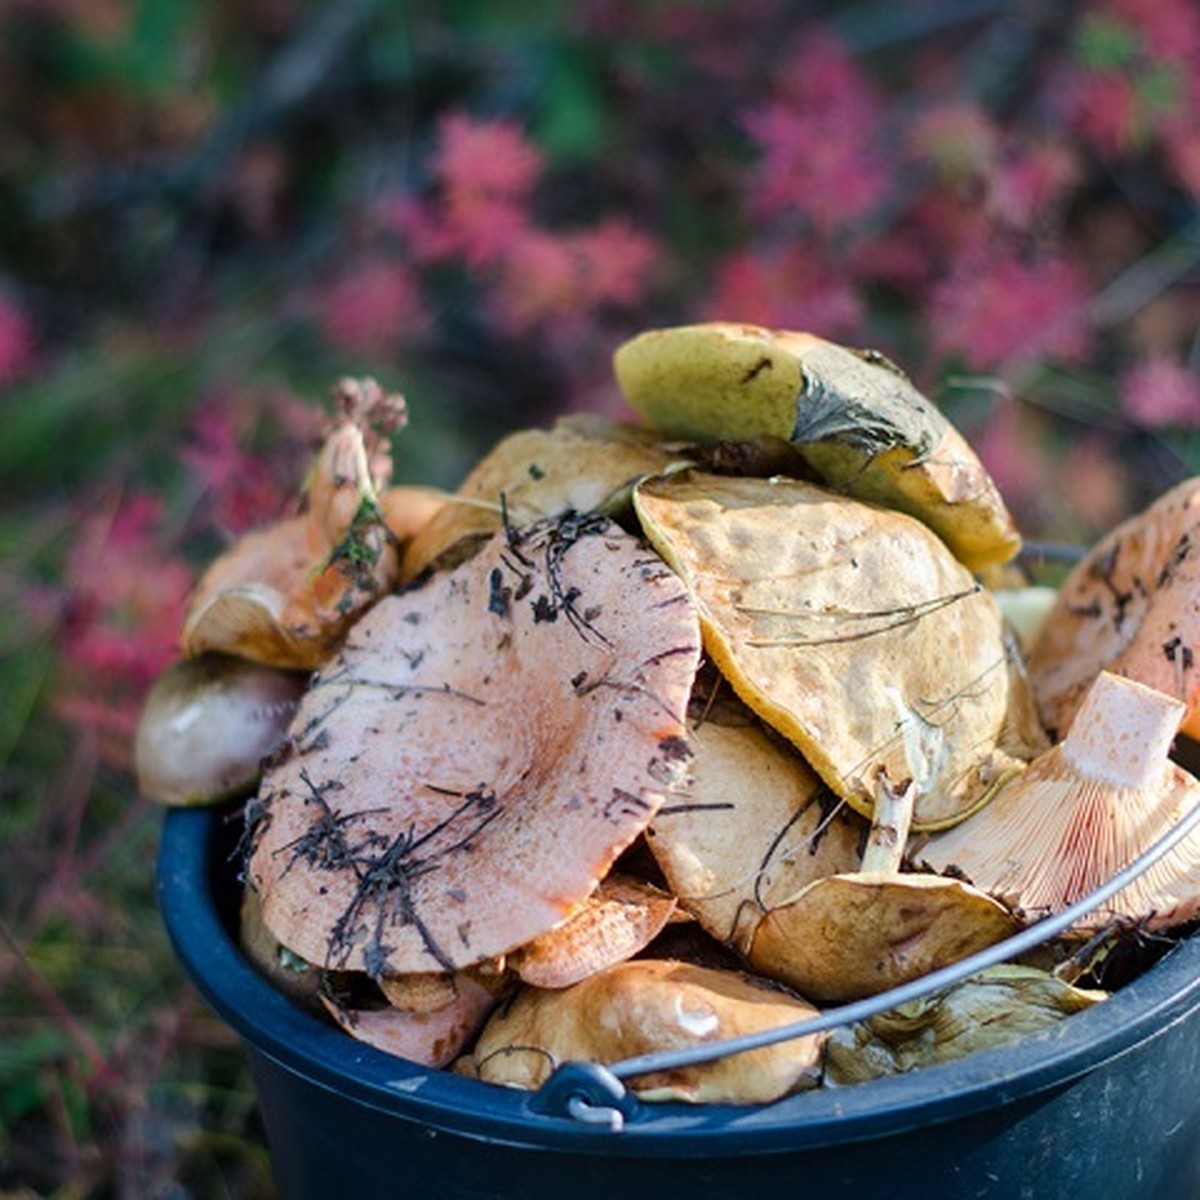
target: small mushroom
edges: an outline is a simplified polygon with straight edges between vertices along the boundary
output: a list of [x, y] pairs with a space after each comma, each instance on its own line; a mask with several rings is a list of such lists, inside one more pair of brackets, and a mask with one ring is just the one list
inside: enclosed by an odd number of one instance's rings
[[[306, 490], [307, 506], [303, 514], [247, 534], [209, 567], [192, 596], [181, 637], [182, 650], [190, 658], [206, 652], [224, 653], [274, 666], [313, 669], [328, 658], [354, 621], [396, 583], [399, 562], [396, 538], [381, 507], [380, 494], [386, 480], [373, 474], [372, 465], [391, 466], [386, 456], [370, 454], [366, 432], [378, 408], [393, 419], [398, 397], [386, 397], [368, 380], [361, 384], [343, 383], [341, 395], [347, 413], [322, 446]], [[428, 503], [409, 494], [409, 505], [420, 506], [413, 524], [423, 524], [429, 512]], [[390, 501], [392, 522], [402, 521], [397, 496]]]
[[475, 558], [411, 591], [386, 597], [355, 625], [342, 651], [314, 680], [292, 725], [289, 742], [263, 778], [247, 873], [263, 899], [265, 921], [279, 939], [311, 961], [375, 976], [458, 969], [522, 946], [574, 914], [667, 798], [685, 784], [690, 757], [684, 715], [700, 651], [696, 615], [678, 578], [636, 539], [596, 515], [500, 531]]
[[958, 961], [1015, 933], [1021, 926], [1008, 908], [986, 894], [956, 880], [899, 871], [913, 806], [911, 782], [894, 790], [881, 772], [870, 839], [859, 872], [831, 876], [815, 882], [767, 913], [756, 928], [748, 953], [751, 965], [765, 974], [782, 981], [817, 1003], [850, 1001], [883, 992]]
[[404, 1009], [393, 1005], [375, 1006], [355, 1006], [323, 992], [320, 998], [325, 1008], [342, 1029], [358, 1040], [391, 1054], [434, 1068], [447, 1067], [458, 1057], [483, 1025], [497, 1003], [495, 988], [469, 972], [458, 972], [444, 979], [448, 993], [443, 1002], [432, 1007]]
[[663, 470], [676, 458], [649, 433], [587, 414], [562, 418], [549, 429], [526, 429], [503, 439], [476, 465], [454, 495], [446, 498], [442, 509], [407, 546], [401, 565], [401, 581], [410, 582], [431, 567], [454, 566], [472, 553], [507, 521], [518, 526], [570, 512], [611, 511], [622, 500], [628, 505], [627, 489], [637, 478]]
[[[983, 890], [1008, 898], [1032, 917], [1058, 911], [1089, 893], [1124, 868], [1200, 800], [1200, 783], [1167, 758], [1184, 706], [1174, 698], [1117, 675], [1102, 671], [1090, 688], [1065, 739], [1032, 762], [1024, 773], [1010, 781], [987, 807], [958, 828], [931, 838], [921, 856], [933, 870], [955, 870]], [[1180, 924], [1200, 912], [1200, 834], [1193, 833], [1109, 902], [1077, 923], [1081, 934], [1118, 917], [1133, 919], [1154, 930]]]
[[895, 779], [914, 778], [919, 792], [915, 828], [930, 829], [951, 825], [985, 802], [1000, 781], [1046, 746], [1018, 651], [992, 597], [921, 522], [798, 480], [719, 477], [690, 470], [638, 484], [635, 507], [648, 539], [685, 581], [698, 606], [707, 652], [744, 701], [795, 746], [835, 793], [869, 816], [875, 775], [881, 766]]
[[767, 330], [756, 326], [715, 322], [648, 331], [619, 346], [613, 360], [617, 381], [631, 407], [667, 435], [701, 439], [746, 440], [761, 437], [787, 439], [825, 482], [839, 491], [909, 513], [928, 524], [971, 570], [1013, 558], [1022, 542], [995, 483], [960, 434], [891, 362], [876, 352], [851, 350], [806, 333]]
[[865, 827], [858, 815], [849, 813], [790, 745], [766, 730], [743, 705], [726, 701], [712, 705], [690, 728], [694, 782], [686, 794], [675, 797], [660, 809], [646, 840], [679, 902], [714, 937], [742, 951], [763, 913], [816, 878], [855, 868]]
[[134, 753], [139, 790], [146, 797], [171, 806], [190, 806], [216, 803], [253, 790], [261, 776], [262, 762], [282, 743], [308, 679], [305, 673], [287, 672], [220, 655], [207, 655], [175, 663], [166, 669], [152, 687], [143, 706], [136, 735]]
[[[811, 1006], [753, 976], [670, 961], [639, 959], [614, 966], [571, 987], [552, 991], [526, 987], [491, 1017], [475, 1045], [467, 1073], [486, 1082], [538, 1088], [560, 1064], [571, 1060], [609, 1064], [644, 1053], [690, 1047], [806, 1020], [818, 1014]], [[628, 1080], [630, 1089], [642, 1099], [741, 1104], [768, 1103], [790, 1093], [818, 1085], [825, 1034], [817, 1034], [691, 1066], [646, 1074]]]
[[567, 987], [603, 969], [630, 958], [648, 946], [674, 916], [677, 902], [675, 898], [644, 882], [614, 873], [602, 880], [596, 890], [570, 919], [510, 953], [507, 964], [523, 982], [542, 988]]
[[1200, 477], [1179, 483], [1143, 511], [1118, 525], [1089, 551], [1066, 578], [1029, 661], [1030, 676], [1044, 724], [1060, 737], [1066, 733], [1086, 692], [1101, 669], [1123, 675], [1182, 700], [1189, 707], [1180, 732], [1200, 738]]
[[826, 1046], [825, 1079], [832, 1084], [846, 1085], [959, 1059], [982, 1050], [1013, 1044], [1025, 1037], [1054, 1027], [1067, 1017], [1092, 1006], [1106, 998], [1104, 991], [1078, 988], [1045, 971], [1024, 965], [1002, 964], [987, 969], [958, 984], [876, 1016], [832, 1031]]

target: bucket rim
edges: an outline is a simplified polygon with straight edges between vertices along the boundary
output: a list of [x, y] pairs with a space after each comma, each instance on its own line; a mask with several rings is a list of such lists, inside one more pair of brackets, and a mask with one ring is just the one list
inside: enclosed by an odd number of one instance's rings
[[841, 1087], [824, 1087], [758, 1106], [639, 1103], [620, 1132], [537, 1111], [530, 1103], [536, 1093], [482, 1083], [416, 1064], [368, 1046], [298, 1006], [260, 975], [243, 956], [220, 913], [217, 888], [234, 886], [236, 871], [218, 849], [229, 808], [168, 809], [162, 822], [157, 869], [158, 906], [174, 949], [196, 989], [248, 1047], [309, 1084], [427, 1128], [483, 1140], [535, 1148], [618, 1155], [715, 1156], [767, 1153], [835, 1146], [895, 1134], [1005, 1106], [1062, 1087], [1163, 1033], [1200, 1003], [1200, 936], [1185, 939], [1149, 970], [1099, 1004], [1021, 1042], [908, 1073]]

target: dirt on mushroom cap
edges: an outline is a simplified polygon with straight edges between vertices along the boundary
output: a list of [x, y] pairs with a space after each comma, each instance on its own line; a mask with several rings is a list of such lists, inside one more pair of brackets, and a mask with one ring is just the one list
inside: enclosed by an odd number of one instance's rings
[[264, 918], [279, 940], [312, 962], [374, 974], [457, 969], [521, 945], [563, 921], [585, 900], [617, 856], [648, 824], [666, 796], [686, 786], [690, 754], [683, 717], [700, 650], [696, 615], [682, 584], [658, 557], [610, 522], [594, 516], [544, 523], [522, 534], [502, 530], [475, 559], [413, 591], [386, 598], [354, 627], [346, 646], [311, 687], [292, 727], [290, 748], [265, 775], [248, 876], [263, 898]]
[[958, 821], [983, 802], [1002, 777], [1046, 746], [1016, 648], [1006, 636], [998, 606], [936, 536], [916, 520], [797, 481], [722, 478], [689, 471], [639, 484], [634, 499], [648, 537], [686, 581], [698, 603], [707, 650], [745, 702], [794, 743], [831, 788], [861, 811], [871, 812], [872, 781], [881, 765], [893, 779], [916, 779], [920, 798], [914, 828], [938, 828]]
[[1200, 550], [1200, 477], [1183, 481], [1103, 537], [1073, 569], [1060, 588], [1058, 601], [1044, 622], [1028, 666], [1044, 724], [1063, 736], [1089, 687], [1102, 669], [1127, 676], [1186, 702], [1190, 710], [1180, 729], [1194, 737], [1200, 736]]

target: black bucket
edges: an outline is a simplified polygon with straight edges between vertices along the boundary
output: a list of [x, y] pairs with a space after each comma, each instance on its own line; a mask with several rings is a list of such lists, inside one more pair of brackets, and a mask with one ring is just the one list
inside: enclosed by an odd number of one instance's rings
[[287, 1200], [370, 1195], [535, 1198], [639, 1196], [705, 1198], [921, 1197], [926, 1200], [1043, 1198], [1184, 1200], [1200, 1196], [1200, 935], [1182, 942], [1147, 972], [1102, 1003], [1010, 1048], [985, 1051], [959, 1061], [849, 1087], [818, 1090], [759, 1107], [640, 1104], [617, 1130], [545, 1112], [541, 1094], [498, 1088], [418, 1066], [363, 1045], [293, 1004], [258, 975], [240, 953], [231, 932], [238, 900], [229, 819], [214, 810], [176, 810], [165, 821], [159, 860], [159, 894], [164, 919], [177, 952], [200, 991], [245, 1042], [281, 1193]]

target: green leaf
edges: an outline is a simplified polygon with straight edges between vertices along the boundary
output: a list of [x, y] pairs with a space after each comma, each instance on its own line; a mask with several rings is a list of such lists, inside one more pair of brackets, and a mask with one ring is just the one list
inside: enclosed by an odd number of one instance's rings
[[1113, 71], [1132, 64], [1140, 49], [1140, 40], [1136, 31], [1118, 19], [1099, 13], [1092, 13], [1083, 19], [1076, 35], [1074, 49], [1077, 60], [1089, 68], [1099, 71]]

